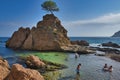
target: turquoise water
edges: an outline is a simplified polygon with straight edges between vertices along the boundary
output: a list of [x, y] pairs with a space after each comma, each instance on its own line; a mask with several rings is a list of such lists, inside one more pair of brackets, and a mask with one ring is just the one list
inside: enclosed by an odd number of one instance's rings
[[[120, 80], [120, 62], [117, 62], [108, 58], [104, 57], [95, 56], [94, 54], [86, 55], [81, 55], [80, 58], [75, 59], [73, 53], [63, 53], [60, 55], [64, 55], [66, 59], [63, 60], [63, 64], [67, 65], [68, 67], [69, 68], [57, 71], [47, 73], [46, 75], [47, 75], [51, 78], [48, 80]], [[4, 37], [0, 37], [0, 56], [1, 56], [8, 60], [10, 64], [11, 65], [17, 62], [18, 62], [18, 60], [16, 56], [21, 55], [19, 54], [40, 53], [42, 52], [31, 51], [27, 51], [13, 50], [5, 47], [5, 42], [6, 42], [8, 38]], [[104, 42], [108, 42], [110, 41], [120, 44], [120, 38], [103, 37], [73, 37], [69, 39], [74, 40], [85, 40], [89, 42], [91, 44], [99, 44]], [[106, 72], [104, 72], [101, 70], [103, 66], [106, 62], [110, 67], [112, 64], [114, 69], [112, 73]], [[80, 62], [82, 65], [80, 73], [80, 75], [76, 75], [75, 68], [76, 70], [76, 67]], [[54, 57], [58, 57], [59, 58], [55, 58], [58, 59], [60, 58], [56, 55], [59, 53], [53, 53], [54, 54]], [[59, 61], [61, 60], [57, 60], [55, 61]], [[49, 54], [53, 54], [51, 53], [49, 53]], [[52, 55], [47, 55], [50, 56]], [[43, 54], [44, 56], [44, 53]]]
[[[74, 54], [65, 54], [68, 55], [67, 61], [64, 63], [69, 67], [66, 69], [57, 71], [48, 73], [46, 75], [48, 74], [49, 75], [51, 79], [49, 80], [120, 80], [120, 63], [105, 57], [103, 57], [95, 56], [94, 54], [86, 55], [81, 55], [79, 58], [75, 59]], [[113, 69], [114, 69], [112, 73], [102, 71], [102, 67], [103, 67], [106, 62], [109, 66], [112, 65], [113, 65]], [[77, 75], [75, 70], [77, 66], [80, 62], [82, 64], [80, 72], [80, 75]], [[55, 75], [56, 74], [58, 75]]]

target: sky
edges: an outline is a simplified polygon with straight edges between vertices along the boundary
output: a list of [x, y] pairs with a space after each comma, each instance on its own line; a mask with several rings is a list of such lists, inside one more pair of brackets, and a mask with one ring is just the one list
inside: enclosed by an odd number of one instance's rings
[[[107, 37], [111, 36], [116, 32], [120, 30], [120, 0], [53, 0], [58, 6], [60, 10], [59, 12], [54, 12], [55, 16], [57, 16], [61, 21], [61, 22], [65, 29], [67, 29], [68, 33], [68, 36], [73, 37], [73, 36], [78, 37]], [[49, 12], [42, 10], [41, 4], [47, 0], [0, 0], [0, 37], [11, 37], [13, 33], [19, 29], [19, 27], [28, 27], [33, 28], [31, 27], [36, 26], [37, 22], [42, 20], [42, 18], [45, 14], [49, 14]]]

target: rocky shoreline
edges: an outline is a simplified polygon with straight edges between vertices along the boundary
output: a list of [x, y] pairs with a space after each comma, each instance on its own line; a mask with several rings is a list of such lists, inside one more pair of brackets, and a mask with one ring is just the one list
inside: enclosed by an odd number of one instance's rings
[[21, 60], [25, 60], [24, 61], [26, 65], [26, 67], [24, 67], [21, 65], [17, 63], [12, 65], [12, 67], [10, 67], [7, 61], [1, 57], [0, 58], [0, 75], [1, 73], [0, 77], [0, 80], [46, 80], [46, 78], [43, 74], [43, 77], [41, 74], [51, 71], [55, 71], [61, 69], [67, 68], [67, 66], [61, 64], [55, 63], [50, 62], [39, 59], [38, 57], [33, 55], [30, 55], [26, 57], [20, 57]]
[[[120, 62], [120, 52], [119, 48], [120, 46], [118, 44], [111, 42], [106, 42], [108, 43], [104, 43], [100, 44], [103, 46], [103, 48], [99, 47], [90, 47], [91, 49], [97, 51], [101, 51], [101, 53], [99, 54], [94, 54], [100, 56], [105, 56], [110, 58], [116, 61]], [[105, 46], [106, 47], [104, 47], [104, 46]], [[105, 53], [102, 53], [103, 52]]]

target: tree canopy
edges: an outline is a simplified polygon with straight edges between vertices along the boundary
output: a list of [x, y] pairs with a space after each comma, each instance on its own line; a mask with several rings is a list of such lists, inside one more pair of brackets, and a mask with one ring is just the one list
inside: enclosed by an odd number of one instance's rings
[[53, 13], [53, 11], [59, 11], [59, 8], [58, 8], [56, 3], [55, 2], [51, 0], [49, 0], [45, 1], [42, 5], [41, 3], [41, 8], [42, 6], [43, 10], [50, 11], [52, 15]]

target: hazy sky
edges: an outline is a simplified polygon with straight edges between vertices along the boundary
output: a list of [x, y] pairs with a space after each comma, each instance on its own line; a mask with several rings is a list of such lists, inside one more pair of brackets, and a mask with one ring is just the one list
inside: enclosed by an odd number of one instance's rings
[[[61, 21], [64, 26], [68, 31], [68, 36], [105, 36], [109, 36], [113, 35], [113, 33], [120, 30], [120, 0], [54, 0], [57, 4], [60, 9], [60, 11], [58, 12], [54, 12], [54, 13]], [[41, 20], [42, 20], [42, 16], [50, 12], [47, 12], [42, 10], [41, 5], [45, 0], [0, 0], [0, 35], [1, 37], [5, 36], [10, 37], [14, 31], [18, 30], [18, 28], [22, 26], [25, 27], [29, 27], [36, 26], [36, 23]]]

